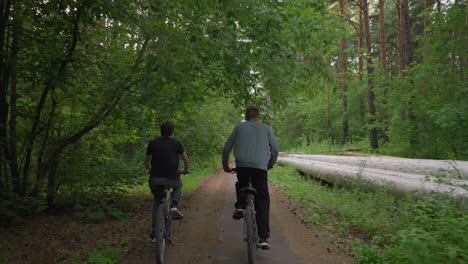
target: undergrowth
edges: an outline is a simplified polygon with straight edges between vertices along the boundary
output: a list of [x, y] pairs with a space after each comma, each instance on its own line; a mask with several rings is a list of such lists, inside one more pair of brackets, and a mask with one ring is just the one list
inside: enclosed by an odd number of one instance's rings
[[[82, 196], [82, 202], [75, 202], [74, 210], [74, 214], [89, 222], [97, 222], [105, 219], [126, 220], [127, 216], [122, 208], [124, 208], [127, 204], [132, 202], [131, 194], [141, 194], [151, 196], [151, 193], [148, 185], [147, 180], [143, 180], [143, 184], [137, 186], [133, 186], [127, 189], [119, 196], [115, 196], [112, 200], [106, 199], [102, 199], [102, 197], [93, 195]], [[215, 156], [204, 160], [192, 160], [190, 168], [192, 172], [191, 174], [182, 175], [183, 189], [183, 193], [194, 189], [199, 185], [201, 179], [211, 175], [215, 169], [219, 167], [219, 156]], [[149, 175], [139, 176], [145, 178]]]
[[303, 177], [292, 167], [278, 167], [270, 172], [270, 179], [275, 185], [284, 190], [303, 208], [308, 220], [321, 227], [331, 235], [348, 236], [355, 237], [351, 242], [351, 247], [356, 263], [465, 263], [468, 259], [468, 214], [457, 208], [455, 202], [447, 196], [438, 196], [426, 197], [416, 200], [409, 197], [398, 198], [386, 192], [384, 188], [369, 188], [357, 182], [346, 188], [325, 186], [318, 181]]
[[102, 246], [101, 246], [97, 249], [93, 249], [89, 255], [88, 259], [85, 261], [76, 261], [72, 263], [74, 264], [116, 264], [121, 263], [122, 259], [121, 258], [121, 254], [119, 249], [112, 246], [111, 246], [109, 242], [107, 242]]
[[342, 150], [347, 149], [354, 149], [358, 148], [363, 149], [357, 153], [370, 153], [367, 142], [363, 141], [351, 143], [348, 143], [344, 145], [339, 146], [327, 140], [322, 140], [324, 141], [309, 143], [310, 144], [305, 143], [292, 147], [288, 148], [285, 152], [292, 153], [312, 154], [329, 155], [338, 155], [342, 154]]

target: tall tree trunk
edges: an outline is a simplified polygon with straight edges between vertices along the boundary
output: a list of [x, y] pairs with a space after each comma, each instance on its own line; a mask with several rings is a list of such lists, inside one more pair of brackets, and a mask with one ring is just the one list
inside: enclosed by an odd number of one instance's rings
[[[358, 33], [358, 55], [359, 53], [358, 60], [358, 78], [361, 83], [363, 78], [362, 72], [363, 73], [363, 64], [364, 35], [363, 10], [362, 7], [362, 0], [359, 0], [359, 12]], [[360, 114], [361, 124], [363, 126], [365, 126], [366, 122], [365, 98], [360, 98], [359, 103]]]
[[362, 5], [364, 17], [364, 23], [366, 44], [367, 54], [367, 62], [368, 84], [368, 103], [369, 111], [370, 119], [369, 117], [370, 135], [370, 145], [371, 149], [376, 150], [378, 149], [378, 143], [377, 130], [374, 126], [376, 117], [375, 94], [373, 88], [373, 77], [374, 69], [372, 65], [371, 48], [371, 40], [370, 25], [368, 4], [367, 0], [362, 0]]
[[[400, 66], [404, 70], [410, 67], [413, 60], [413, 53], [411, 41], [411, 26], [409, 14], [409, 9], [408, 0], [400, 0], [401, 27], [400, 25], [402, 37], [403, 44], [404, 64]], [[414, 102], [414, 96], [409, 97], [408, 110], [408, 119], [410, 123], [410, 143], [413, 155], [416, 148], [419, 143], [418, 136], [418, 126], [413, 106]], [[413, 81], [410, 76], [409, 82], [412, 87]], [[413, 87], [409, 88], [413, 90]]]
[[56, 174], [59, 162], [59, 160], [61, 153], [63, 149], [61, 150], [53, 153], [49, 163], [50, 168], [48, 173], [47, 192], [47, 204], [49, 209], [54, 208], [55, 199], [57, 191], [56, 186]]
[[362, 81], [363, 64], [363, 60], [362, 51], [364, 47], [363, 40], [363, 34], [364, 36], [363, 29], [363, 11], [361, 7], [362, 7], [362, 0], [359, 0], [359, 7], [360, 5], [359, 11], [358, 40], [358, 55], [359, 53], [358, 60], [358, 79]]
[[8, 169], [8, 163], [5, 161], [9, 160], [8, 142], [7, 133], [7, 126], [9, 106], [7, 101], [8, 89], [7, 90], [8, 84], [10, 78], [8, 68], [8, 57], [9, 53], [8, 48], [8, 22], [10, 17], [11, 1], [7, 0], [5, 1], [1, 1], [0, 6], [1, 15], [0, 18], [0, 161], [3, 168], [1, 171], [4, 180], [5, 186], [9, 186]]
[[379, 0], [379, 60], [384, 70], [386, 67], [386, 48], [385, 27], [385, 17], [384, 0]]
[[51, 109], [45, 130], [45, 134], [42, 142], [41, 147], [37, 155], [37, 166], [35, 183], [31, 194], [35, 197], [37, 197], [42, 187], [43, 182], [45, 177], [49, 170], [49, 164], [45, 161], [49, 161], [44, 159], [44, 157], [49, 140], [50, 134], [52, 129], [52, 125], [55, 113], [57, 102], [56, 96], [54, 90], [52, 90], [51, 103], [52, 104]]
[[16, 127], [17, 118], [16, 117], [17, 87], [17, 61], [19, 49], [18, 41], [19, 33], [19, 23], [18, 19], [19, 15], [19, 10], [17, 1], [15, 1], [13, 5], [14, 8], [13, 12], [13, 21], [12, 25], [13, 27], [11, 55], [11, 58], [9, 58], [10, 72], [11, 73], [10, 78], [11, 78], [10, 85], [10, 107], [9, 134], [10, 156], [10, 165], [11, 175], [12, 179], [17, 179], [18, 185], [16, 188], [20, 191], [19, 192], [24, 194], [21, 189], [20, 181], [20, 176], [18, 170], [17, 148]]
[[[382, 71], [386, 71], [387, 62], [386, 53], [386, 46], [385, 23], [385, 13], [384, 0], [379, 0], [379, 61], [381, 65]], [[381, 135], [382, 139], [385, 143], [389, 142], [389, 138], [387, 134], [388, 130], [388, 116], [386, 107], [387, 101], [386, 99], [387, 95], [387, 88], [382, 86], [383, 92], [382, 104], [383, 106], [381, 111], [382, 115], [382, 122], [384, 126], [381, 130]]]
[[[422, 55], [424, 63], [425, 61], [427, 63], [430, 52], [430, 47], [428, 41], [428, 39], [429, 35], [428, 30], [430, 23], [430, 14], [432, 7], [432, 0], [424, 0], [424, 26], [423, 31], [424, 29], [423, 35], [424, 39]], [[428, 100], [427, 95], [428, 97], [428, 90], [426, 86], [422, 86], [420, 89], [421, 89], [422, 96], [427, 100]]]
[[331, 120], [330, 107], [331, 109], [330, 102], [330, 86], [328, 85], [326, 85], [326, 93], [327, 111], [327, 127], [328, 135], [331, 135]]
[[[349, 133], [348, 112], [348, 108], [347, 87], [346, 79], [347, 65], [347, 56], [346, 52], [347, 46], [347, 41], [344, 36], [341, 40], [341, 52], [340, 67], [339, 65], [340, 70], [340, 74], [338, 75], [339, 81], [339, 85], [341, 89], [342, 105], [342, 119], [343, 117], [342, 125], [343, 131], [342, 140], [342, 144], [346, 144], [349, 139]], [[345, 0], [341, 0], [340, 5], [340, 12], [344, 21], [345, 21], [346, 11], [346, 5]]]
[[[425, 3], [424, 22], [424, 37], [427, 42], [428, 34], [428, 29], [430, 25], [430, 12], [432, 8], [432, 0], [425, 0], [424, 5]], [[429, 47], [427, 43], [424, 43], [423, 52], [423, 56], [424, 60], [427, 60], [427, 56], [429, 55]]]
[[408, 0], [400, 0], [402, 3], [403, 24], [404, 34], [405, 34], [404, 38], [404, 42], [405, 62], [406, 63], [405, 67], [408, 67], [413, 61], [413, 53], [411, 41], [412, 41], [411, 32], [411, 26], [409, 14], [409, 9]]
[[405, 42], [404, 21], [403, 11], [404, 7], [403, 6], [403, 2], [406, 0], [398, 0], [397, 13], [397, 30], [398, 48], [398, 52], [399, 72], [400, 76], [404, 76], [404, 71], [406, 64]]

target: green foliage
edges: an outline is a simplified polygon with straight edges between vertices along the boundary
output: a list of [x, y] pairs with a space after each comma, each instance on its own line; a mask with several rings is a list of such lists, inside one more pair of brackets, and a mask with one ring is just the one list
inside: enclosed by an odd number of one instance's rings
[[191, 167], [192, 173], [190, 174], [182, 176], [183, 186], [183, 192], [189, 191], [194, 189], [199, 186], [200, 180], [211, 175], [214, 171], [220, 167], [220, 159], [221, 161], [220, 155], [215, 155], [208, 159], [202, 160], [194, 160], [192, 168]]
[[371, 243], [367, 244], [359, 240], [354, 242], [352, 248], [356, 263], [464, 263], [468, 256], [466, 250], [468, 246], [468, 240], [465, 235], [468, 231], [468, 216], [465, 211], [459, 209], [451, 198], [443, 195], [428, 197], [417, 200], [410, 198], [397, 199], [382, 188], [370, 188], [358, 182], [347, 188], [327, 187], [316, 181], [302, 177], [291, 167], [278, 167], [271, 171], [270, 178], [277, 186], [283, 189], [297, 202], [302, 206], [309, 220], [329, 231], [335, 229], [332, 233], [346, 234], [352, 230], [361, 232]]
[[121, 257], [119, 249], [114, 247], [109, 244], [109, 242], [107, 242], [102, 246], [98, 248], [100, 249], [93, 249], [88, 258], [86, 262], [80, 261], [75, 261], [74, 264], [116, 264], [121, 263], [122, 260]]
[[16, 224], [25, 221], [29, 217], [44, 210], [45, 206], [41, 202], [34, 198], [29, 196], [25, 197], [20, 196], [15, 194], [2, 194], [0, 197], [0, 225], [7, 225]]
[[[2, 155], [0, 185], [2, 191], [19, 193], [24, 196], [30, 193], [39, 198], [46, 196], [50, 207], [59, 206], [68, 198], [79, 200], [81, 195], [121, 196], [129, 188], [142, 184], [145, 178], [141, 164], [147, 140], [155, 136], [154, 127], [165, 119], [176, 123], [176, 135], [183, 142], [194, 161], [202, 161], [218, 154], [227, 133], [231, 128], [237, 112], [227, 101], [239, 109], [249, 103], [266, 104], [266, 96], [269, 91], [273, 101], [281, 101], [287, 84], [294, 78], [296, 59], [283, 33], [298, 37], [297, 33], [290, 32], [292, 24], [300, 24], [303, 31], [312, 21], [302, 25], [299, 20], [287, 21], [285, 3], [264, 0], [227, 2], [223, 1], [124, 1], [113, 2], [106, 1], [44, 2], [16, 2], [8, 18], [12, 22], [0, 33], [11, 36], [20, 32], [15, 39], [18, 49], [11, 48], [13, 38], [5, 38], [4, 49], [0, 52], [2, 65], [14, 68], [15, 84], [4, 89], [14, 88], [16, 97], [9, 93], [0, 94], [17, 105], [11, 109], [2, 101], [7, 118], [17, 118], [0, 126], [9, 130], [7, 138], [1, 138]], [[18, 166], [2, 160], [13, 144], [19, 154], [11, 158]], [[309, 7], [301, 19], [311, 14], [324, 20]], [[313, 30], [320, 34], [320, 28], [317, 24]]]
[[359, 240], [354, 241], [354, 247], [352, 251], [354, 256], [354, 259], [355, 263], [366, 264], [377, 264], [386, 263], [384, 257], [381, 253], [381, 251], [377, 246], [373, 245], [369, 246], [370, 245], [365, 244]]
[[[410, 2], [412, 33], [416, 41], [411, 42], [414, 59], [403, 75], [398, 72], [398, 56], [389, 56], [395, 54], [397, 27], [395, 23], [398, 12], [393, 4], [385, 2], [385, 25], [388, 60], [392, 63], [383, 67], [377, 62], [376, 53], [370, 55], [374, 61], [375, 72], [372, 76], [362, 73], [362, 79], [358, 79], [358, 69], [357, 58], [360, 52], [356, 46], [358, 37], [355, 31], [357, 24], [351, 27], [349, 22], [339, 25], [335, 24], [333, 29], [326, 31], [327, 48], [323, 49], [319, 40], [307, 40], [307, 44], [314, 43], [314, 48], [323, 51], [315, 65], [321, 65], [323, 58], [334, 67], [327, 67], [327, 78], [321, 78], [310, 73], [311, 78], [298, 80], [293, 87], [308, 87], [308, 89], [296, 89], [294, 94], [289, 94], [287, 105], [279, 106], [275, 125], [282, 149], [315, 149], [317, 144], [335, 144], [339, 149], [343, 142], [343, 124], [346, 119], [349, 126], [349, 138], [348, 142], [353, 148], [360, 147], [360, 142], [369, 141], [369, 129], [377, 128], [381, 154], [405, 157], [467, 160], [468, 139], [467, 135], [468, 125], [466, 118], [468, 94], [466, 88], [466, 57], [468, 56], [466, 46], [466, 5], [449, 3], [442, 7], [443, 12], [434, 8], [426, 14], [422, 2]], [[368, 93], [368, 80], [371, 76], [377, 111], [375, 123], [369, 126]], [[372, 13], [377, 11], [371, 11], [372, 39], [378, 39], [378, 15]], [[347, 71], [343, 76], [339, 74], [341, 63], [338, 56], [344, 53], [347, 58]], [[336, 21], [332, 14], [338, 12], [337, 5], [331, 4], [329, 12], [322, 16]], [[350, 2], [349, 19], [357, 22], [357, 12], [352, 8], [359, 8]], [[413, 19], [430, 15], [430, 25], [424, 34], [423, 19]], [[337, 46], [342, 38], [346, 38], [348, 46], [347, 50], [342, 50]], [[323, 27], [326, 23], [312, 15], [321, 8], [307, 14]], [[336, 82], [346, 84], [347, 92], [343, 94]], [[346, 95], [346, 113], [342, 106]], [[303, 39], [299, 39], [293, 43], [300, 45]]]
[[127, 215], [120, 209], [113, 205], [107, 204], [110, 202], [99, 200], [101, 201], [90, 201], [87, 203], [77, 203], [73, 209], [75, 215], [82, 218], [88, 222], [97, 222], [102, 221], [106, 219], [112, 219], [121, 221], [127, 219]]

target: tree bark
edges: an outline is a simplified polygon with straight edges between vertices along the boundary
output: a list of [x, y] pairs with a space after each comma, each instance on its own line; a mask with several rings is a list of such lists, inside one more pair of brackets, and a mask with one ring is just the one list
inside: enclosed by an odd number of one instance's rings
[[398, 51], [398, 59], [399, 71], [399, 75], [402, 76], [404, 75], [404, 69], [406, 64], [406, 60], [404, 45], [405, 41], [403, 13], [403, 6], [402, 2], [405, 0], [398, 0], [397, 4], [397, 29]]
[[9, 132], [10, 160], [10, 167], [11, 175], [12, 179], [16, 179], [17, 184], [16, 189], [21, 193], [22, 193], [20, 180], [20, 176], [18, 170], [17, 147], [17, 141], [16, 124], [17, 120], [16, 116], [17, 88], [17, 61], [19, 49], [18, 41], [19, 35], [19, 26], [18, 17], [19, 9], [16, 1], [13, 5], [14, 9], [13, 20], [13, 27], [11, 55], [9, 59], [10, 71], [10, 109]]
[[374, 69], [372, 64], [371, 49], [371, 37], [370, 28], [369, 13], [368, 4], [367, 0], [362, 0], [362, 5], [364, 17], [364, 23], [366, 44], [367, 54], [367, 62], [368, 84], [368, 102], [369, 112], [370, 118], [369, 116], [370, 136], [370, 145], [371, 149], [376, 150], [378, 149], [378, 143], [377, 130], [374, 126], [375, 122], [376, 109], [375, 102], [375, 94], [373, 88], [373, 75]]
[[411, 41], [411, 26], [409, 14], [409, 7], [408, 0], [400, 0], [402, 3], [403, 24], [404, 36], [404, 41], [405, 63], [406, 63], [405, 67], [408, 67], [413, 61], [413, 53]]
[[47, 125], [46, 125], [44, 138], [39, 151], [37, 155], [37, 167], [35, 183], [32, 192], [33, 197], [37, 197], [39, 193], [42, 188], [42, 184], [45, 176], [48, 172], [50, 166], [44, 159], [45, 151], [46, 153], [46, 148], [49, 143], [49, 139], [52, 128], [53, 121], [57, 104], [57, 97], [53, 89], [51, 92], [51, 110], [48, 118]]
[[425, 0], [425, 4], [424, 21], [424, 38], [427, 38], [428, 36], [428, 34], [427, 29], [429, 28], [430, 22], [430, 12], [432, 8], [432, 0]]
[[385, 27], [385, 17], [384, 0], [379, 0], [379, 59], [383, 69], [387, 68], [386, 67], [386, 48]]
[[5, 161], [9, 160], [8, 142], [7, 133], [7, 126], [9, 106], [7, 101], [8, 89], [7, 89], [10, 76], [8, 72], [8, 35], [8, 22], [10, 18], [11, 0], [7, 0], [0, 3], [1, 14], [0, 21], [0, 161], [3, 167], [2, 171], [4, 181], [7, 187], [9, 182], [8, 173], [8, 163]]
[[329, 133], [327, 134], [331, 135], [331, 117], [330, 110], [331, 106], [330, 105], [330, 86], [328, 85], [326, 85], [326, 92], [327, 110], [327, 128]]
[[359, 12], [359, 16], [358, 35], [358, 51], [359, 55], [358, 60], [358, 79], [362, 81], [363, 64], [363, 60], [362, 51], [364, 47], [363, 40], [363, 15], [362, 4], [362, 0], [359, 0], [359, 7], [360, 5]]
[[[347, 87], [346, 79], [347, 65], [347, 56], [346, 52], [347, 46], [347, 41], [344, 36], [341, 40], [341, 53], [340, 64], [339, 69], [340, 67], [340, 74], [338, 75], [340, 90], [341, 88], [342, 106], [342, 127], [343, 131], [342, 140], [342, 144], [346, 144], [349, 140], [349, 133], [348, 112], [348, 108]], [[340, 0], [340, 12], [345, 23], [346, 9], [346, 5], [345, 0]]]
[[[385, 11], [384, 0], [379, 0], [379, 61], [381, 65], [382, 71], [386, 71], [387, 62], [386, 49], [385, 21]], [[388, 130], [388, 116], [387, 111], [385, 106], [387, 103], [387, 88], [383, 85], [383, 97], [381, 102], [383, 106], [381, 111], [383, 127], [381, 130], [381, 137], [384, 143], [389, 143], [389, 138], [387, 134]]]
[[[359, 11], [358, 40], [358, 55], [359, 53], [358, 60], [358, 78], [362, 83], [363, 75], [362, 76], [364, 64], [363, 58], [364, 40], [364, 26], [363, 17], [362, 0], [358, 0]], [[365, 98], [360, 98], [359, 103], [359, 109], [361, 125], [365, 127], [366, 121], [366, 107]]]

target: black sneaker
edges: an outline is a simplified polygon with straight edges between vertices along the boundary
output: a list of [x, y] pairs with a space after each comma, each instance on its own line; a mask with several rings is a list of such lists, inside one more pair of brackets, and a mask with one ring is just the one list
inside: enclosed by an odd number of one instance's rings
[[257, 244], [260, 249], [265, 250], [269, 250], [271, 247], [266, 238], [261, 238], [258, 240], [258, 244]]
[[244, 216], [244, 211], [246, 210], [242, 209], [239, 208], [237, 209], [233, 212], [233, 219], [238, 220], [242, 219]]

